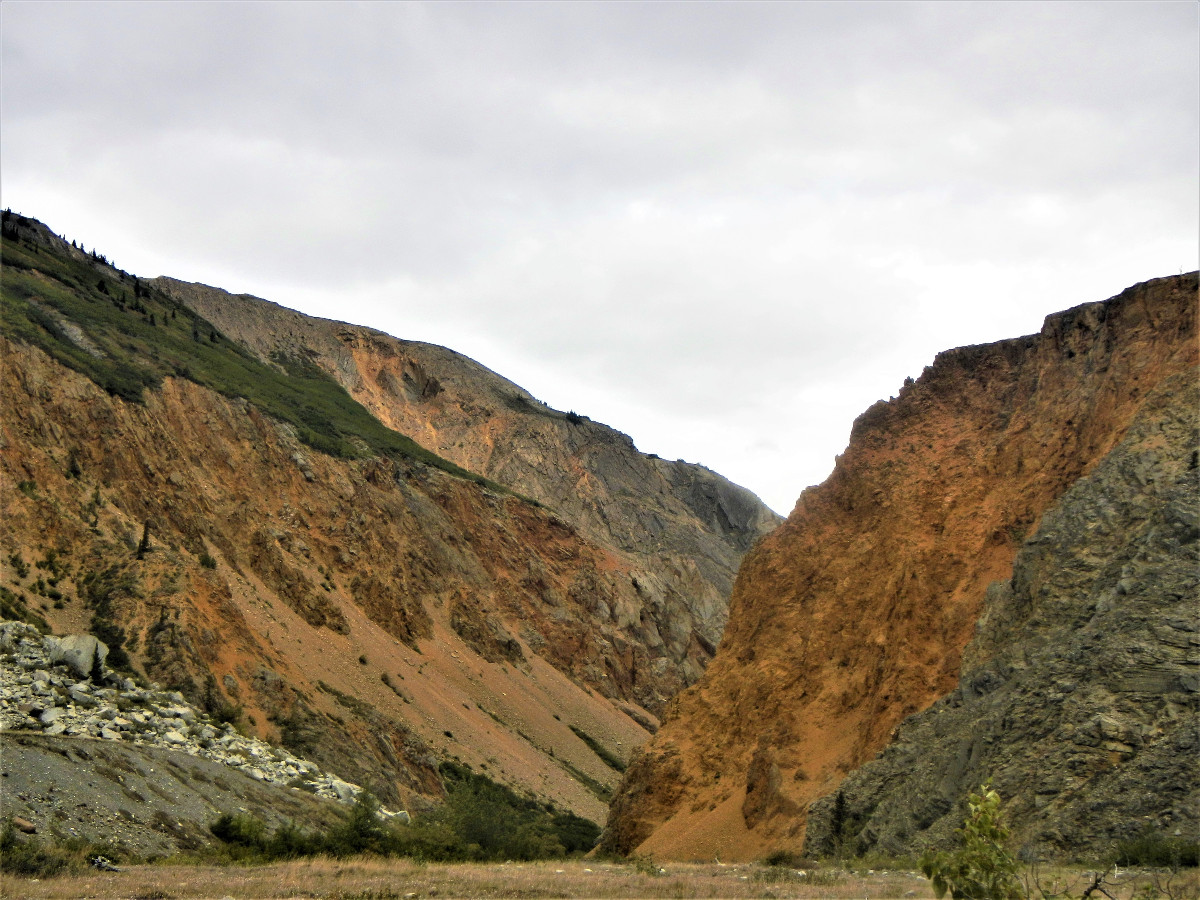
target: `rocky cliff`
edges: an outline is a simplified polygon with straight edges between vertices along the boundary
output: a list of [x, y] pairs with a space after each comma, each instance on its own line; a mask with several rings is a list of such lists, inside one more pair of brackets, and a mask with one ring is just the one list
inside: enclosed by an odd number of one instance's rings
[[[1013, 559], [1026, 541], [1042, 541], [1043, 516], [1077, 481], [1098, 469], [1140, 416], [1196, 372], [1196, 273], [1142, 283], [1111, 299], [1050, 316], [1036, 336], [945, 352], [895, 399], [874, 405], [856, 421], [848, 447], [827, 482], [803, 493], [789, 519], [748, 554], [736, 580], [724, 642], [702, 681], [673, 701], [655, 739], [636, 755], [613, 803], [605, 844], [609, 849], [679, 857], [752, 858], [775, 848], [802, 848], [809, 804], [834, 793], [849, 773], [875, 757], [895, 736], [899, 723], [955, 690], [991, 584], [1013, 579]], [[1089, 665], [1076, 660], [1047, 693], [1071, 683], [1087, 704], [1064, 721], [1088, 729], [1116, 684], [1097, 685]], [[954, 752], [966, 746], [967, 762], [938, 797], [952, 796], [982, 768], [980, 735], [963, 733]], [[1072, 803], [1054, 792], [1077, 789], [1080, 783], [1067, 778], [1038, 785], [1036, 803]], [[893, 830], [863, 821], [864, 844], [895, 846]], [[1179, 642], [1189, 633], [1150, 615], [1156, 640]], [[971, 651], [967, 672], [986, 671], [993, 645], [982, 643]], [[933, 804], [914, 811], [923, 829], [949, 810]], [[1153, 729], [1172, 713], [1141, 712], [1135, 722]], [[869, 817], [873, 801], [855, 791], [856, 814]], [[1117, 544], [1137, 543], [1132, 532], [1116, 529]], [[1090, 757], [1072, 777], [1086, 777], [1097, 760]], [[1121, 714], [1120, 734], [1102, 737], [1120, 742], [1129, 719]], [[1162, 605], [1184, 614], [1168, 591]], [[1034, 616], [1034, 630], [1051, 625]], [[1178, 460], [1162, 464], [1176, 473]]]
[[257, 298], [160, 277], [155, 283], [268, 363], [283, 357], [301, 357], [321, 367], [385, 424], [466, 469], [477, 472], [551, 508], [593, 542], [611, 549], [628, 562], [641, 597], [639, 638], [661, 662], [636, 674], [638, 701], [657, 711], [665, 700], [697, 679], [719, 643], [725, 625], [728, 598], [739, 562], [752, 543], [781, 521], [752, 494], [702, 466], [641, 454], [627, 435], [575, 413], [551, 409], [520, 387], [466, 357], [440, 346], [398, 339], [374, 330], [310, 317]]
[[1039, 528], [1018, 551], [1011, 579], [990, 585], [956, 688], [925, 711], [907, 719], [883, 754], [850, 775], [840, 786], [841, 814], [835, 817], [836, 796], [821, 799], [810, 810], [807, 843], [810, 852], [881, 850], [889, 854], [912, 853], [929, 844], [949, 844], [962, 820], [961, 798], [989, 778], [1002, 797], [1024, 854], [1053, 855], [1135, 839], [1147, 825], [1161, 834], [1195, 838], [1200, 832], [1200, 718], [1197, 701], [1200, 691], [1200, 496], [1197, 464], [1199, 391], [1194, 375], [1186, 374], [1165, 381], [1147, 399], [1121, 443], [1044, 514]]
[[[303, 354], [277, 356], [270, 366], [226, 338], [215, 325], [160, 290], [62, 241], [34, 220], [5, 215], [0, 352], [0, 616], [44, 622], [54, 633], [92, 632], [112, 647], [110, 663], [179, 691], [199, 707], [305, 756], [348, 781], [371, 785], [389, 805], [416, 807], [439, 795], [438, 760], [456, 759], [511, 785], [601, 822], [623, 761], [657, 724], [652, 710], [716, 639], [693, 603], [693, 618], [662, 636], [652, 615], [683, 602], [686, 584], [716, 604], [716, 589], [677, 547], [681, 576], [654, 570], [639, 555], [587, 537], [583, 526], [438, 457], [382, 425]], [[700, 510], [708, 492], [725, 547], [750, 541], [727, 521], [770, 523], [770, 515], [738, 489], [702, 475], [682, 489]]]

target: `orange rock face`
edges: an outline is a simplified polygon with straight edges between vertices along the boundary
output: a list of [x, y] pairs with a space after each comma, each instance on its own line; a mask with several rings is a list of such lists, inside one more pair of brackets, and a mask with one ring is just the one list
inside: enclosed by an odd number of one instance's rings
[[1193, 274], [1142, 283], [1113, 298], [1050, 316], [1039, 335], [945, 352], [895, 399], [874, 405], [856, 421], [848, 448], [825, 483], [804, 492], [788, 520], [747, 555], [736, 580], [725, 637], [704, 678], [669, 705], [664, 726], [633, 762], [613, 803], [605, 845], [621, 853], [636, 850], [667, 858], [754, 859], [773, 849], [800, 849], [808, 803], [833, 791], [847, 773], [876, 755], [899, 723], [953, 688], [989, 582], [1009, 577], [1016, 547], [1037, 529], [1042, 511], [1117, 444], [1145, 396], [1161, 381], [1197, 366], [1197, 276]]
[[[657, 727], [656, 715], [668, 697], [697, 677], [720, 641], [733, 574], [744, 550], [779, 519], [751, 494], [703, 468], [641, 455], [627, 436], [578, 415], [550, 410], [510, 382], [451, 351], [300, 315], [260, 300], [163, 279], [154, 287], [65, 242], [36, 220], [6, 213], [0, 355], [0, 616], [25, 618], [58, 633], [87, 630], [109, 643], [113, 661], [181, 692], [193, 703], [275, 741], [350, 781], [372, 785], [385, 802], [422, 805], [441, 792], [437, 762], [450, 758], [528, 793], [602, 822], [624, 758]], [[372, 444], [378, 423], [317, 370], [319, 366], [381, 419], [475, 471], [462, 471], [398, 439]]]

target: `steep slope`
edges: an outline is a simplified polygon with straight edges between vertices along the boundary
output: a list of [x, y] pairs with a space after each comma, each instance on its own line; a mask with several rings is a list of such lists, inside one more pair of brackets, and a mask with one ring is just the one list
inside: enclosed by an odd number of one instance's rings
[[266, 361], [287, 357], [303, 357], [324, 369], [384, 423], [453, 462], [545, 504], [574, 525], [585, 538], [615, 551], [630, 563], [642, 598], [640, 639], [660, 658], [657, 665], [639, 672], [638, 700], [652, 710], [698, 677], [720, 641], [734, 575], [744, 551], [781, 521], [756, 496], [701, 466], [641, 455], [626, 435], [574, 413], [552, 410], [521, 388], [466, 357], [442, 347], [398, 339], [370, 329], [309, 317], [257, 298], [163, 278], [155, 283]]
[[[45, 619], [56, 632], [97, 632], [137, 672], [183, 692], [191, 701], [300, 753], [350, 781], [370, 785], [391, 805], [417, 806], [440, 794], [439, 759], [458, 759], [501, 781], [602, 822], [623, 759], [658, 723], [638, 700], [654, 705], [680, 679], [648, 613], [659, 590], [665, 607], [682, 591], [629, 555], [589, 539], [561, 516], [458, 467], [383, 426], [307, 358], [283, 355], [272, 368], [225, 338], [204, 317], [104, 260], [65, 243], [34, 220], [4, 215], [0, 360], [0, 613]], [[746, 497], [730, 487], [726, 503], [735, 512]], [[675, 647], [701, 642], [683, 633]]]
[[[140, 407], [110, 396], [34, 349], [3, 341], [0, 384], [7, 401], [0, 417], [0, 502], [6, 526], [2, 541], [5, 588], [39, 606], [56, 631], [95, 630], [94, 618], [133, 655], [135, 667], [213, 708], [241, 707], [244, 722], [259, 735], [275, 736], [351, 781], [375, 784], [388, 799], [411, 803], [411, 794], [438, 795], [437, 757], [457, 756], [500, 777], [602, 819], [602, 784], [614, 781], [614, 772], [568, 729], [573, 723], [618, 753], [646, 736], [642, 726], [613, 703], [629, 686], [628, 668], [641, 661], [617, 628], [593, 615], [585, 602], [620, 609], [634, 598], [629, 576], [608, 554], [580, 540], [564, 522], [515, 498], [486, 493], [472, 483], [413, 464], [411, 470], [386, 459], [344, 461], [314, 453], [254, 408], [171, 378]], [[147, 522], [151, 549], [139, 560], [136, 546]]]
[[1195, 766], [1200, 747], [1200, 608], [1200, 549], [1197, 414], [1200, 392], [1191, 374], [1168, 379], [1150, 396], [1121, 443], [1090, 474], [1077, 481], [1043, 517], [1039, 529], [1019, 550], [1011, 580], [991, 585], [955, 691], [903, 724], [893, 744], [841, 783], [842, 820], [834, 826], [835, 797], [822, 798], [809, 812], [807, 848], [828, 853], [839, 845], [909, 854], [929, 843], [949, 843], [962, 818], [960, 799], [988, 778], [1004, 799], [1024, 852], [1055, 853], [1086, 847], [1098, 849], [1135, 838], [1148, 825], [1163, 834], [1200, 835], [1200, 781]]
[[1113, 450], [1156, 387], [1181, 374], [1196, 377], [1196, 278], [1196, 274], [1145, 282], [1106, 302], [1089, 304], [1049, 317], [1039, 335], [945, 352], [894, 400], [874, 405], [856, 421], [848, 447], [828, 481], [803, 493], [789, 519], [745, 557], [735, 585], [724, 643], [702, 681], [671, 703], [662, 729], [633, 761], [611, 810], [605, 843], [610, 849], [682, 857], [752, 858], [776, 847], [801, 848], [808, 803], [833, 792], [846, 775], [885, 747], [899, 722], [953, 690], [989, 584], [1011, 578], [1013, 556], [1055, 500]]

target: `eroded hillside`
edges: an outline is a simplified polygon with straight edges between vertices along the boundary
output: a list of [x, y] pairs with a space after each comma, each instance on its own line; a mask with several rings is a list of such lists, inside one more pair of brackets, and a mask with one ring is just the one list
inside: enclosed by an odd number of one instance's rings
[[945, 352], [895, 399], [875, 405], [856, 421], [849, 445], [828, 481], [803, 493], [789, 519], [748, 554], [737, 577], [724, 643], [702, 681], [672, 702], [658, 736], [636, 756], [614, 801], [605, 842], [610, 849], [686, 858], [755, 858], [774, 848], [802, 848], [808, 804], [835, 791], [844, 778], [887, 746], [900, 722], [954, 689], [990, 583], [1009, 580], [1017, 548], [1037, 536], [1044, 511], [1114, 450], [1153, 392], [1174, 377], [1196, 378], [1196, 278], [1194, 274], [1143, 283], [1114, 298], [1050, 316], [1037, 336]]
[[642, 600], [640, 638], [663, 662], [637, 674], [639, 702], [654, 710], [701, 674], [722, 636], [734, 574], [745, 551], [781, 520], [755, 496], [702, 466], [639, 454], [628, 436], [579, 415], [550, 409], [523, 389], [472, 360], [443, 347], [398, 339], [371, 329], [309, 317], [256, 298], [160, 278], [155, 283], [265, 360], [302, 356], [328, 372], [381, 421], [451, 461], [545, 504], [578, 528], [584, 537], [621, 555], [634, 573]]
[[[724, 606], [700, 565], [687, 565], [679, 549], [662, 552], [679, 560], [680, 573], [590, 537], [560, 511], [536, 504], [432, 454], [376, 420], [304, 354], [279, 357], [269, 366], [226, 338], [211, 322], [147, 283], [67, 244], [32, 220], [6, 215], [4, 232], [3, 335], [0, 340], [0, 583], [5, 615], [42, 616], [55, 632], [92, 631], [129, 656], [129, 666], [242, 727], [280, 742], [356, 784], [370, 784], [388, 803], [418, 806], [441, 791], [436, 763], [459, 758], [477, 771], [603, 822], [607, 799], [630, 752], [658, 723], [650, 710], [704, 662]], [[700, 508], [707, 492], [734, 548], [772, 518], [757, 501], [721, 480], [686, 486]], [[687, 600], [692, 615], [681, 625], [670, 611]], [[699, 620], [709, 600], [722, 608]], [[655, 617], [675, 623], [661, 635]]]

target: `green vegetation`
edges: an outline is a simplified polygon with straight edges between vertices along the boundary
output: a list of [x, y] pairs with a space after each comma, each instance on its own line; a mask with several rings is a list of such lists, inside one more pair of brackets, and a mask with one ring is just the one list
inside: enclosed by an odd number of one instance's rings
[[70, 838], [63, 841], [44, 842], [35, 837], [19, 838], [13, 821], [10, 817], [0, 831], [0, 872], [27, 878], [42, 878], [69, 873], [82, 873], [89, 869], [89, 860], [97, 856], [102, 856], [112, 861], [120, 861], [123, 855], [115, 846], [90, 842], [79, 838]]
[[1132, 866], [1174, 868], [1200, 866], [1200, 840], [1166, 836], [1151, 826], [1146, 826], [1140, 834], [1134, 838], [1118, 842], [1114, 862], [1118, 866], [1128, 867]]
[[951, 852], [927, 853], [921, 860], [921, 869], [931, 882], [937, 897], [942, 898], [948, 890], [954, 900], [1019, 900], [1025, 896], [1018, 878], [1019, 865], [1005, 847], [1011, 835], [1002, 820], [999, 794], [985, 783], [978, 791], [968, 797], [968, 817], [959, 832], [963, 846]]
[[[968, 797], [968, 816], [958, 832], [962, 846], [950, 852], [927, 852], [920, 861], [920, 868], [930, 880], [938, 899], [949, 893], [954, 900], [1023, 900], [1034, 897], [1049, 900], [1078, 896], [1085, 899], [1097, 893], [1112, 898], [1115, 891], [1147, 900], [1195, 896], [1195, 879], [1181, 878], [1180, 870], [1200, 863], [1200, 842], [1166, 835], [1149, 825], [1135, 838], [1119, 842], [1113, 855], [1089, 872], [1041, 872], [1036, 863], [1024, 871], [1006, 847], [1012, 835], [1002, 819], [999, 794], [986, 783]], [[1120, 871], [1121, 867], [1150, 870], [1147, 875]]]
[[[83, 374], [105, 390], [129, 402], [142, 403], [145, 389], [157, 390], [165, 377], [182, 377], [231, 398], [243, 398], [276, 419], [289, 424], [302, 443], [334, 457], [355, 458], [378, 455], [415, 460], [498, 491], [507, 490], [432, 453], [405, 436], [386, 428], [329, 376], [310, 361], [281, 356], [275, 359], [279, 369], [263, 363], [243, 348], [223, 338], [209, 322], [162, 291], [105, 264], [101, 255], [82, 259], [61, 247], [47, 247], [21, 235], [23, 230], [39, 227], [32, 221], [5, 210], [3, 243], [0, 252], [4, 275], [0, 289], [0, 333], [13, 340], [38, 347], [60, 363]], [[17, 486], [31, 497], [37, 487], [31, 482]]]
[[23, 621], [36, 627], [43, 633], [47, 634], [51, 633], [51, 628], [42, 616], [29, 608], [26, 598], [21, 594], [15, 592], [6, 587], [0, 586], [0, 619]]
[[92, 609], [93, 614], [89, 629], [91, 633], [109, 647], [107, 662], [112, 668], [127, 672], [131, 671], [132, 664], [125, 647], [127, 635], [117, 623], [117, 611], [113, 605], [114, 601], [124, 597], [138, 597], [141, 593], [137, 573], [126, 563], [115, 563], [102, 570], [82, 572], [76, 582], [78, 593]]
[[26, 578], [29, 573], [29, 566], [24, 560], [22, 556], [19, 552], [15, 552], [9, 555], [8, 560], [18, 580]]
[[570, 725], [570, 730], [581, 740], [608, 766], [618, 772], [624, 772], [627, 767], [625, 763], [592, 737], [581, 729], [574, 725]]
[[455, 763], [447, 762], [439, 767], [448, 792], [446, 803], [432, 814], [433, 819], [447, 827], [465, 844], [466, 858], [490, 860], [547, 858], [591, 850], [601, 831], [594, 823], [566, 811], [558, 811], [550, 804], [541, 804], [531, 798], [521, 797], [510, 789]]
[[440, 770], [448, 791], [445, 804], [407, 824], [391, 823], [379, 818], [377, 800], [364, 790], [345, 819], [322, 832], [305, 832], [292, 825], [284, 825], [269, 834], [263, 822], [246, 815], [224, 815], [211, 825], [211, 832], [223, 842], [225, 853], [233, 859], [263, 861], [317, 855], [344, 857], [366, 854], [409, 857], [429, 861], [493, 861], [556, 858], [587, 852], [595, 845], [601, 829], [589, 820], [518, 795], [506, 787], [455, 763], [443, 763]]

